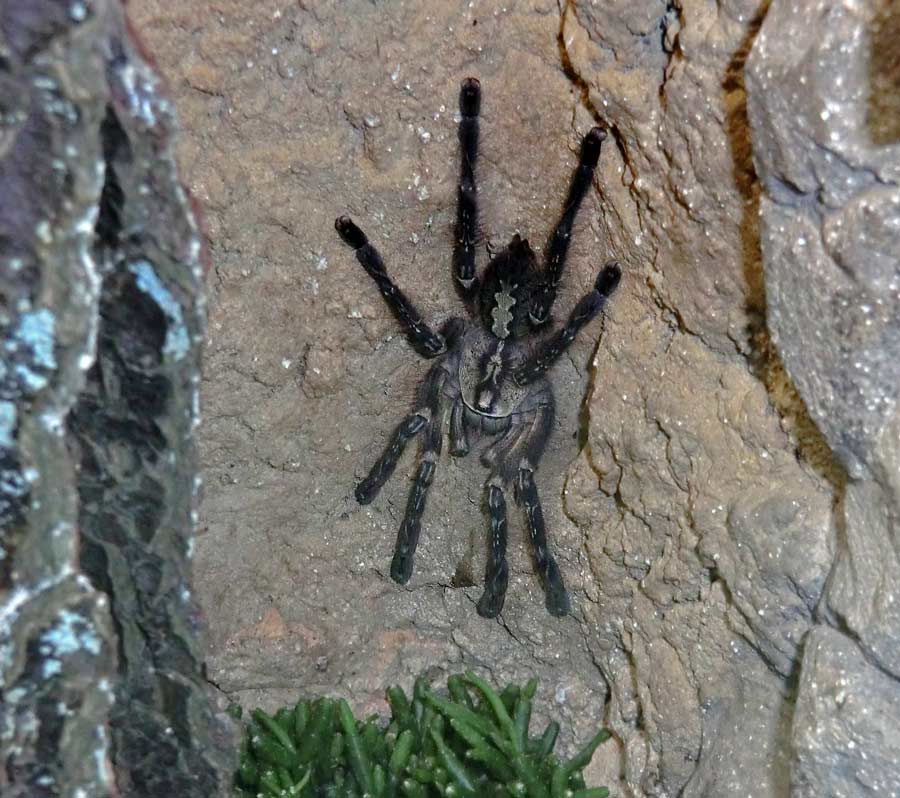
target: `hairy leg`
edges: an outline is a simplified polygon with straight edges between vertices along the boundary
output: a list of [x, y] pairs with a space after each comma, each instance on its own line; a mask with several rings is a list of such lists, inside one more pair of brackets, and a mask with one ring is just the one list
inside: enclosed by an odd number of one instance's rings
[[450, 451], [453, 456], [458, 457], [467, 455], [469, 451], [469, 446], [464, 417], [465, 413], [465, 407], [461, 398], [458, 398], [453, 405], [451, 413], [449, 434], [450, 442]]
[[396, 428], [385, 450], [373, 466], [366, 478], [359, 483], [355, 491], [357, 500], [361, 505], [370, 503], [393, 473], [399, 460], [409, 441], [421, 432], [434, 417], [440, 405], [440, 396], [447, 380], [447, 373], [441, 363], [432, 367], [419, 387], [415, 411], [404, 419]]
[[517, 501], [525, 513], [536, 563], [544, 585], [547, 609], [553, 616], [564, 616], [570, 612], [570, 601], [558, 566], [548, 547], [546, 535], [546, 529], [541, 505], [532, 469], [524, 466], [518, 473], [515, 493]]
[[611, 262], [605, 266], [596, 279], [594, 289], [581, 299], [572, 312], [563, 328], [544, 342], [514, 373], [513, 378], [518, 385], [525, 385], [543, 376], [574, 340], [579, 331], [602, 311], [608, 299], [620, 281], [621, 271], [617, 263]]
[[516, 503], [524, 510], [536, 566], [544, 587], [548, 612], [556, 616], [563, 616], [571, 610], [569, 600], [559, 568], [549, 548], [542, 509], [534, 477], [534, 472], [544, 452], [552, 429], [554, 414], [554, 403], [550, 389], [546, 387], [537, 389], [532, 398], [533, 404], [529, 409], [513, 419], [511, 430], [515, 435], [503, 449], [502, 457], [495, 466], [495, 472], [505, 482], [513, 482]]
[[496, 617], [502, 610], [508, 585], [508, 565], [506, 557], [507, 541], [507, 516], [505, 496], [499, 479], [494, 478], [488, 483], [486, 495], [490, 532], [490, 549], [486, 568], [484, 591], [477, 605], [477, 611], [480, 616], [487, 618]]
[[420, 461], [408, 499], [403, 521], [399, 530], [391, 567], [391, 576], [398, 584], [405, 584], [409, 579], [413, 570], [413, 561], [421, 530], [421, 520], [425, 507], [428, 491], [432, 483], [438, 457], [440, 453], [442, 441], [441, 416], [437, 412], [429, 423]]
[[532, 323], [538, 325], [546, 322], [555, 299], [557, 290], [566, 262], [574, 222], [583, 199], [591, 185], [595, 169], [598, 162], [602, 143], [607, 137], [606, 131], [599, 127], [594, 127], [583, 139], [579, 157], [579, 161], [572, 178], [561, 216], [547, 246], [544, 271], [539, 289], [532, 298], [530, 316]]
[[478, 118], [480, 111], [481, 93], [479, 81], [474, 78], [466, 78], [461, 85], [459, 100], [460, 115], [459, 132], [461, 155], [461, 168], [458, 188], [457, 211], [453, 257], [453, 272], [457, 287], [464, 300], [469, 300], [477, 293], [477, 281], [475, 275], [475, 249], [478, 233], [478, 214], [475, 169], [478, 152], [479, 126]]
[[510, 466], [510, 454], [518, 444], [523, 435], [523, 428], [521, 424], [512, 423], [506, 431], [481, 453], [480, 462], [486, 467], [492, 469], [493, 473], [498, 474], [506, 482], [510, 482], [515, 473], [515, 469]]
[[[517, 473], [516, 463], [528, 456], [529, 451], [539, 444], [540, 449], [546, 441], [546, 432], [538, 442], [532, 431], [542, 411], [548, 423], [552, 423], [552, 408], [537, 407], [513, 419], [508, 429], [483, 452], [481, 459], [483, 464], [491, 469], [492, 474], [486, 486], [486, 502], [490, 529], [489, 552], [486, 566], [484, 592], [477, 605], [477, 612], [484, 617], [496, 617], [502, 610], [508, 585], [507, 538], [507, 509], [504, 487], [513, 481]], [[547, 402], [553, 402], [548, 394]]]
[[361, 504], [369, 504], [377, 495], [380, 490], [393, 473], [400, 458], [408, 442], [424, 429], [430, 418], [430, 412], [426, 409], [407, 416], [396, 428], [389, 443], [384, 452], [371, 469], [367, 477], [358, 484], [355, 491], [356, 500]]
[[425, 357], [434, 357], [446, 352], [446, 342], [442, 335], [435, 333], [423, 319], [411, 302], [388, 275], [381, 256], [362, 231], [348, 216], [341, 216], [335, 222], [335, 227], [344, 243], [353, 248], [358, 260], [368, 275], [374, 280], [387, 304], [404, 329], [406, 336], [415, 350]]

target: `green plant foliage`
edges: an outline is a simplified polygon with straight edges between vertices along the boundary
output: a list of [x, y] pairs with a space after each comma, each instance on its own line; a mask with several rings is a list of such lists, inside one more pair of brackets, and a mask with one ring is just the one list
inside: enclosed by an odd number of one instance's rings
[[[472, 672], [448, 678], [448, 697], [434, 693], [421, 678], [416, 683], [411, 701], [399, 687], [388, 688], [387, 697], [393, 716], [385, 727], [376, 715], [357, 721], [345, 700], [325, 698], [299, 702], [294, 708], [282, 708], [273, 717], [258, 709], [251, 712], [236, 778], [237, 794], [244, 798], [477, 798], [607, 798], [607, 788], [587, 788], [581, 774], [597, 747], [611, 735], [603, 728], [573, 758], [562, 762], [552, 753], [560, 726], [552, 721], [542, 733], [532, 738], [529, 731], [532, 703], [539, 682], [534, 678], [523, 687], [508, 685], [500, 694]], [[240, 707], [232, 713], [240, 718]]]

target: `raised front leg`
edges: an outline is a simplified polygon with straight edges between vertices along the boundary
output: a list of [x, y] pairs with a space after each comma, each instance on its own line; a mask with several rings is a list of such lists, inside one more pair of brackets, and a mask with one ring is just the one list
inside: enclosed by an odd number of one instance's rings
[[596, 126], [583, 139], [578, 163], [572, 178], [561, 216], [546, 249], [544, 273], [539, 288], [532, 298], [530, 312], [531, 322], [536, 325], [545, 323], [555, 300], [557, 288], [562, 276], [570, 244], [572, 228], [580, 206], [592, 182], [594, 172], [598, 162], [602, 143], [607, 137], [606, 130]]
[[462, 82], [459, 100], [460, 115], [459, 134], [461, 157], [461, 166], [458, 190], [458, 202], [453, 255], [453, 273], [458, 290], [465, 301], [471, 299], [477, 291], [477, 281], [475, 275], [475, 250], [478, 234], [478, 213], [475, 168], [478, 152], [479, 124], [478, 119], [480, 111], [481, 93], [479, 80], [468, 78]]
[[443, 337], [431, 330], [410, 301], [387, 274], [382, 258], [378, 252], [358, 226], [348, 216], [341, 216], [335, 222], [335, 228], [344, 242], [355, 250], [356, 257], [367, 273], [375, 282], [388, 305], [403, 327], [408, 339], [416, 351], [426, 357], [434, 357], [446, 351], [446, 343]]
[[520, 385], [525, 385], [543, 376], [574, 340], [579, 330], [592, 320], [600, 313], [609, 297], [615, 289], [621, 279], [621, 271], [617, 263], [613, 262], [605, 266], [597, 278], [593, 290], [579, 301], [563, 328], [539, 346], [535, 353], [514, 372], [514, 381]]

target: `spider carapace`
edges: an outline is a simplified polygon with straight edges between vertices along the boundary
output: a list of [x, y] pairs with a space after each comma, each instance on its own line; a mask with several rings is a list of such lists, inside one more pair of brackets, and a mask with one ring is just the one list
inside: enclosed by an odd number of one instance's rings
[[554, 423], [554, 397], [546, 374], [582, 328], [600, 313], [622, 275], [616, 262], [609, 263], [600, 271], [592, 291], [580, 300], [561, 329], [550, 333], [547, 323], [565, 265], [574, 219], [592, 180], [606, 132], [597, 126], [584, 137], [561, 217], [547, 245], [542, 267], [526, 240], [515, 234], [508, 247], [491, 259], [480, 278], [476, 273], [475, 257], [478, 238], [478, 212], [475, 170], [478, 148], [481, 89], [478, 80], [468, 77], [462, 84], [459, 97], [461, 161], [452, 265], [454, 281], [470, 318], [451, 318], [434, 332], [388, 275], [381, 257], [360, 228], [345, 215], [334, 222], [341, 239], [355, 250], [357, 259], [379, 289], [417, 353], [434, 361], [419, 388], [413, 410], [396, 428], [383, 454], [354, 491], [360, 504], [369, 504], [392, 474], [407, 443], [415, 437], [423, 437], [419, 462], [396, 543], [390, 576], [401, 585], [410, 579], [427, 495], [446, 433], [452, 456], [466, 456], [471, 442], [482, 441], [481, 461], [489, 470], [485, 495], [490, 535], [484, 590], [476, 609], [483, 617], [495, 617], [502, 609], [508, 584], [507, 543], [507, 492], [511, 488], [516, 503], [523, 509], [537, 566], [545, 589], [547, 610], [558, 617], [569, 613], [570, 603], [560, 570], [548, 546], [544, 519], [534, 476]]

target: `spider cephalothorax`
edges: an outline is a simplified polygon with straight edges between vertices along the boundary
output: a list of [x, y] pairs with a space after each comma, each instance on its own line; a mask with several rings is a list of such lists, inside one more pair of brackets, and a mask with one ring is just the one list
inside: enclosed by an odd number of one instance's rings
[[334, 222], [341, 239], [354, 249], [363, 268], [372, 277], [418, 353], [436, 360], [421, 384], [413, 410], [395, 430], [387, 448], [355, 491], [359, 503], [370, 503], [393, 472], [407, 443], [418, 434], [424, 436], [420, 459], [395, 548], [390, 575], [399, 583], [406, 583], [411, 576], [425, 502], [446, 432], [452, 456], [467, 455], [473, 438], [484, 442], [480, 461], [491, 471], [485, 487], [490, 529], [490, 549], [483, 594], [476, 607], [482, 616], [495, 617], [502, 609], [508, 582], [506, 492], [511, 485], [516, 502], [524, 509], [537, 566], [544, 582], [547, 609], [556, 616], [565, 615], [571, 607], [561, 575], [547, 544], [545, 526], [534, 475], [553, 425], [554, 397], [545, 374], [573, 340], [580, 329], [598, 315], [621, 277], [617, 263], [607, 264], [600, 273], [591, 292], [581, 299], [560, 331], [548, 334], [545, 329], [564, 267], [574, 218], [591, 182], [606, 132], [597, 126], [583, 140], [580, 155], [560, 219], [549, 242], [542, 268], [526, 240], [515, 234], [508, 247], [491, 259], [480, 279], [476, 276], [475, 255], [478, 227], [477, 200], [474, 169], [478, 150], [479, 81], [470, 77], [461, 84], [459, 133], [462, 157], [452, 268], [457, 288], [469, 311], [470, 319], [451, 318], [435, 333], [387, 274], [380, 255], [357, 225], [344, 215]]

